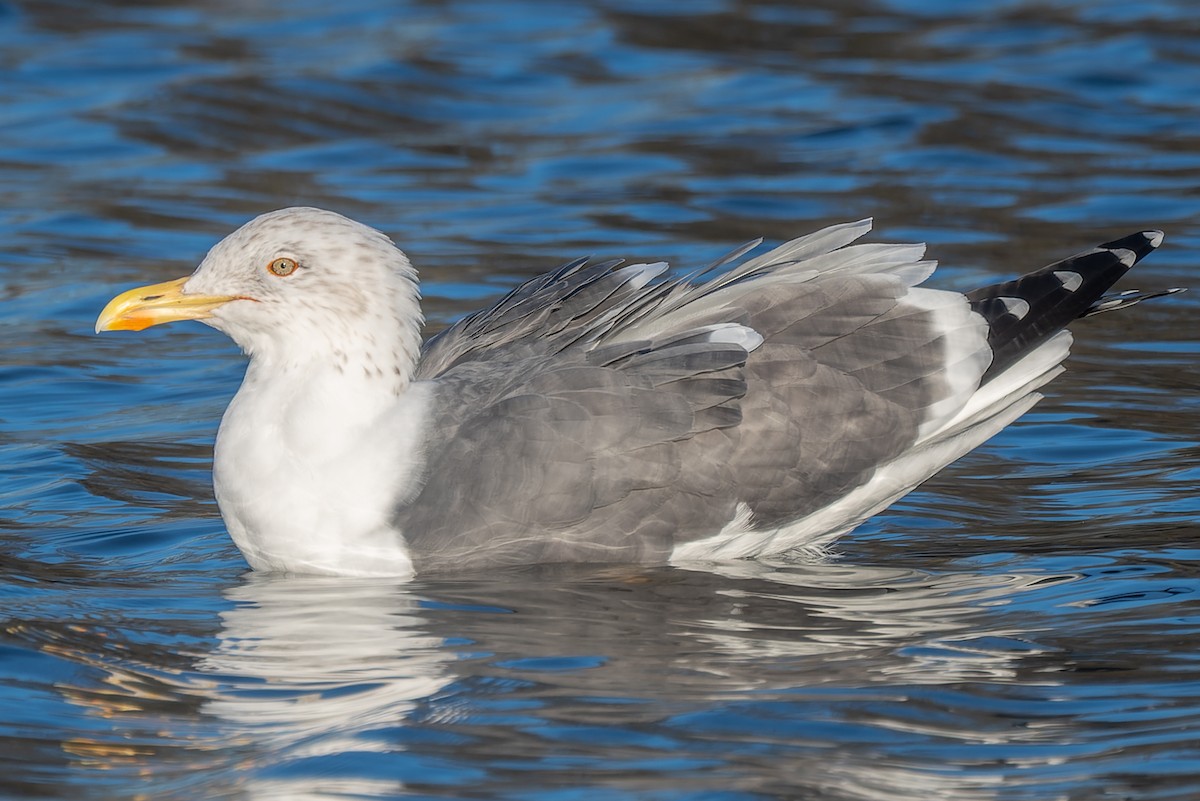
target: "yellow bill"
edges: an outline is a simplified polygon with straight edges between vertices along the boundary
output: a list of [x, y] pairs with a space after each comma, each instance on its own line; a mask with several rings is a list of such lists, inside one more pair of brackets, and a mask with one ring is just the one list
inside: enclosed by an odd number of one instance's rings
[[210, 317], [213, 310], [226, 303], [240, 298], [232, 296], [185, 295], [180, 291], [190, 276], [166, 282], [132, 289], [113, 298], [104, 308], [97, 319], [95, 329], [97, 333], [103, 331], [126, 330], [139, 331], [154, 325], [181, 320], [198, 320]]

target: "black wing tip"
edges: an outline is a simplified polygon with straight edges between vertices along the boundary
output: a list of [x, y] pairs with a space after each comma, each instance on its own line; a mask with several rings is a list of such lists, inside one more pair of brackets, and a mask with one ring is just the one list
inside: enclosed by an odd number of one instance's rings
[[1097, 249], [1112, 251], [1127, 268], [1132, 267], [1161, 245], [1165, 237], [1164, 231], [1154, 229], [1148, 229], [1099, 245]]
[[1148, 299], [1175, 293], [1171, 291], [1145, 292], [1131, 291], [1110, 295], [1103, 294], [1130, 269], [1162, 244], [1165, 235], [1160, 230], [1149, 229], [1127, 235], [1054, 263], [1014, 280], [978, 289], [967, 294], [973, 309], [987, 320], [989, 327], [988, 339], [995, 356], [986, 376], [996, 375], [1075, 319], [1124, 308]]
[[1141, 236], [1145, 241], [1142, 249], [1135, 249], [1138, 261], [1146, 255], [1160, 247], [1166, 237], [1163, 231], [1155, 229], [1140, 231], [1137, 236]]

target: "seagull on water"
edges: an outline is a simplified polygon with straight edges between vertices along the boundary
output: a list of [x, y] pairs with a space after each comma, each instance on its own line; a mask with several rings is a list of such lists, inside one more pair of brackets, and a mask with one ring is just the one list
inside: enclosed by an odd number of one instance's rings
[[224, 414], [215, 442], [214, 491], [229, 533], [253, 569], [293, 573], [396, 576], [536, 563], [596, 562], [658, 564], [721, 560], [820, 550], [1010, 424], [1040, 399], [1037, 389], [1060, 372], [1072, 338], [1064, 327], [1077, 318], [1124, 307], [1164, 292], [1105, 294], [1118, 278], [1163, 241], [1161, 231], [1137, 232], [1017, 278], [964, 294], [919, 286], [935, 270], [922, 245], [855, 244], [871, 228], [871, 220], [831, 226], [746, 259], [754, 241], [689, 277], [671, 277], [666, 264], [574, 261], [530, 281], [423, 342], [418, 276], [406, 255], [383, 233], [328, 210], [293, 207], [261, 215], [214, 246], [191, 276], [119, 294], [99, 314], [96, 330], [137, 330], [175, 320], [199, 320], [229, 335], [250, 357], [243, 383]]

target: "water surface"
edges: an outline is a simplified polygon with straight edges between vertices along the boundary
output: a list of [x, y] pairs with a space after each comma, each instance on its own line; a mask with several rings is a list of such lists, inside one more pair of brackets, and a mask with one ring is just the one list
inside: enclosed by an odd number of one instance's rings
[[1186, 0], [1029, 3], [869, 2], [583, 2], [306, 2], [97, 4], [30, 0], [0, 6], [0, 619], [0, 795], [6, 798], [179, 799], [507, 798], [512, 799], [1185, 799], [1200, 796], [1200, 617], [1197, 613], [1200, 459], [1195, 292], [1079, 323], [1070, 370], [1023, 421], [839, 543], [837, 557], [821, 564], [739, 563], [706, 570], [545, 568], [396, 582], [251, 576], [223, 530], [208, 481], [215, 424], [240, 379], [242, 359], [228, 340], [198, 324], [96, 338], [92, 320], [116, 290], [187, 273], [218, 238], [256, 213], [296, 203], [330, 207], [386, 230], [421, 269], [431, 332], [532, 275], [580, 254], [702, 265], [753, 236], [778, 241], [836, 221], [875, 216], [874, 241], [926, 240], [942, 264], [934, 283], [968, 290], [1141, 228], [1165, 228], [1168, 242], [1126, 285], [1145, 289], [1194, 284], [1200, 226], [1200, 21]]

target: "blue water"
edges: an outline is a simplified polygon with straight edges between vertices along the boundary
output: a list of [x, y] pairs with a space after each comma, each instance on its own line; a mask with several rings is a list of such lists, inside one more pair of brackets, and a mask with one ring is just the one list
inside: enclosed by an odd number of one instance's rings
[[99, 308], [121, 288], [186, 274], [219, 237], [258, 212], [297, 203], [330, 207], [386, 230], [420, 266], [432, 331], [524, 279], [579, 254], [702, 265], [751, 237], [780, 240], [831, 222], [875, 216], [875, 241], [928, 241], [941, 285], [970, 289], [1141, 228], [1165, 228], [1168, 242], [1126, 284], [1144, 289], [1194, 285], [1200, 237], [1200, 17], [1189, 0], [1027, 3], [883, 2], [426, 2], [85, 3], [24, 0], [0, 5], [0, 797], [8, 799], [704, 799], [1187, 799], [1200, 797], [1200, 418], [1196, 291], [1079, 323], [1071, 367], [1032, 414], [842, 541], [824, 564], [736, 563], [712, 571], [544, 568], [410, 582], [251, 576], [223, 530], [208, 480], [215, 424], [240, 379], [241, 357], [221, 335], [195, 324], [97, 338], [90, 330]]

